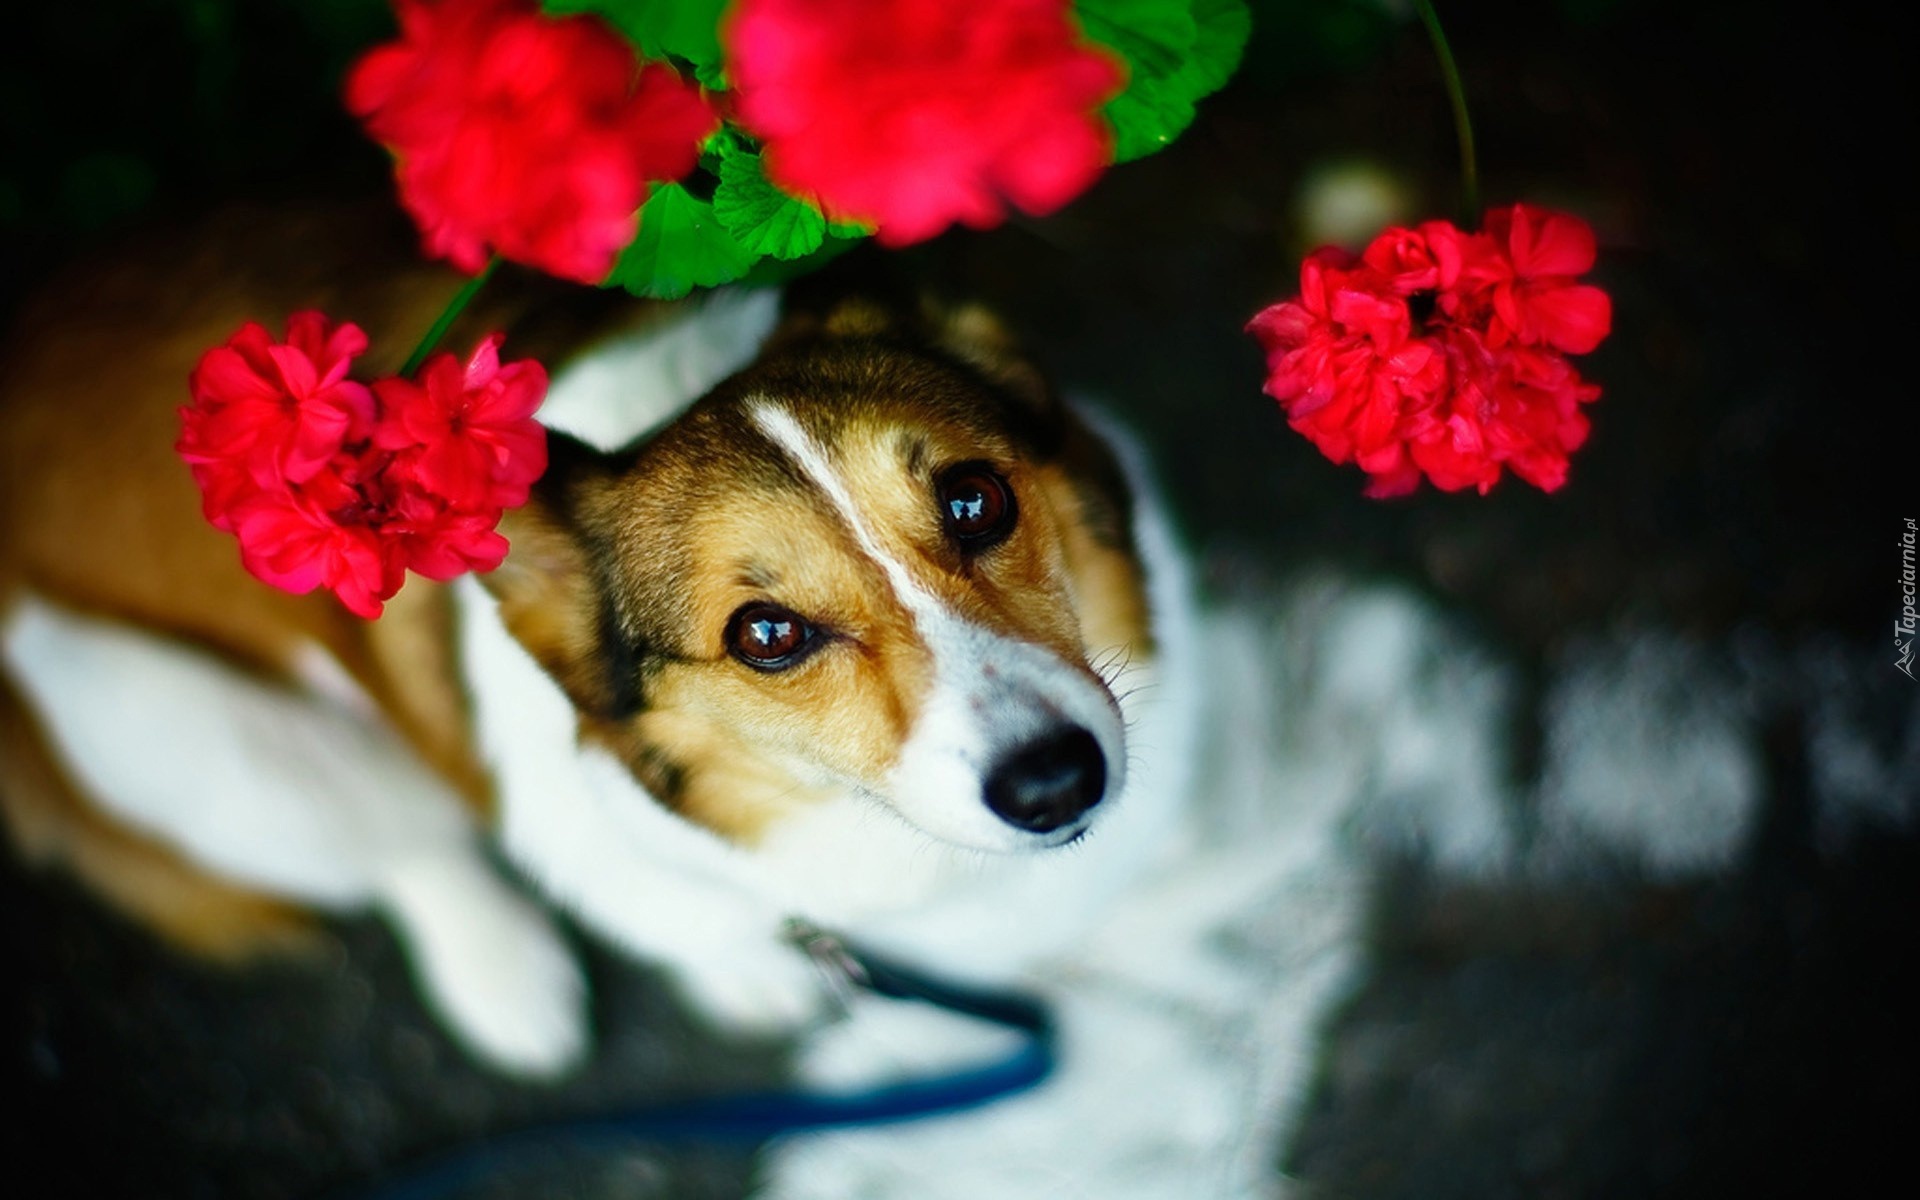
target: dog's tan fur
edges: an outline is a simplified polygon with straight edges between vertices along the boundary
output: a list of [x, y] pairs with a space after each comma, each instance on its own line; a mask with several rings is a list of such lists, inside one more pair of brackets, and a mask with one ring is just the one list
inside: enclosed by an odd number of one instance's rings
[[[742, 417], [743, 407], [762, 397], [789, 404], [824, 445], [858, 506], [917, 584], [979, 626], [1042, 646], [1094, 677], [1099, 656], [1151, 649], [1124, 483], [1103, 445], [1051, 395], [994, 322], [976, 310], [923, 315], [860, 302], [796, 311], [753, 366], [650, 441], [609, 455], [556, 435], [551, 468], [529, 503], [502, 523], [513, 552], [486, 580], [511, 631], [575, 701], [583, 738], [611, 749], [661, 803], [726, 837], [749, 844], [832, 786], [880, 787], [929, 684], [929, 654], [871, 559], [855, 551], [848, 527]], [[410, 237], [386, 220], [355, 214], [255, 222], [229, 214], [160, 256], [127, 260], [44, 294], [6, 346], [0, 406], [0, 609], [26, 591], [61, 606], [179, 636], [268, 679], [291, 679], [314, 646], [330, 654], [418, 753], [481, 813], [490, 801], [456, 680], [445, 590], [414, 579], [372, 624], [350, 616], [329, 595], [287, 596], [247, 577], [230, 538], [204, 522], [191, 480], [172, 450], [187, 376], [198, 356], [251, 317], [277, 331], [288, 312], [312, 306], [363, 325], [374, 340], [361, 376], [389, 372], [461, 281], [415, 261]], [[0, 694], [0, 796], [14, 841], [37, 859], [60, 862], [121, 907], [193, 949], [224, 955], [283, 940], [298, 919], [283, 905], [206, 876], [159, 844], [125, 829], [81, 795], [44, 747], [32, 714], [10, 690]], [[991, 555], [969, 560], [942, 538], [932, 484], [937, 467], [962, 459], [998, 464], [1019, 496], [1020, 525]], [[721, 641], [729, 616], [746, 601], [772, 597], [830, 631], [835, 646], [789, 671], [760, 675], [730, 658]], [[510, 323], [509, 355], [561, 363], [602, 318], [511, 304], [466, 319], [449, 344]], [[355, 246], [353, 287], [309, 269], [314, 247]]]
[[[563, 442], [534, 500], [502, 525], [516, 551], [488, 581], [515, 636], [564, 684], [589, 720], [589, 733], [627, 762], [655, 795], [689, 818], [736, 840], [751, 841], [781, 815], [807, 805], [814, 780], [785, 766], [800, 761], [879, 791], [930, 681], [930, 663], [909, 616], [847, 526], [753, 429], [741, 410], [758, 399], [797, 400], [861, 512], [919, 584], [983, 627], [1048, 648], [1076, 664], [1109, 647], [1149, 648], [1137, 566], [1126, 537], [1124, 493], [1104, 452], [1028, 371], [994, 374], [1003, 343], [982, 341], [975, 314], [947, 322], [930, 350], [918, 344], [914, 316], [893, 319], [859, 302], [827, 316], [793, 318], [758, 362], [637, 450], [606, 457]], [[933, 493], [937, 465], [977, 459], [1003, 464], [1022, 503], [1017, 531], [990, 555], [968, 562], [943, 538]], [[807, 616], [853, 652], [826, 654], [777, 675], [744, 671], [722, 644], [729, 616], [747, 602], [770, 597]], [[1092, 487], [1069, 467], [1091, 467]]]
[[[362, 323], [374, 340], [360, 370], [389, 373], [462, 283], [458, 277], [418, 262], [407, 229], [377, 207], [351, 205], [302, 211], [225, 210], [199, 226], [80, 265], [39, 293], [14, 325], [0, 354], [0, 611], [26, 591], [74, 610], [174, 634], [268, 678], [286, 678], [305, 649], [318, 646], [338, 662], [420, 754], [482, 813], [491, 797], [467, 742], [465, 703], [453, 681], [448, 606], [440, 590], [417, 581], [402, 591], [379, 622], [359, 621], [324, 593], [295, 597], [261, 585], [241, 568], [232, 539], [201, 519], [198, 493], [174, 451], [188, 375], [201, 354], [253, 318], [276, 332], [289, 312], [316, 306]], [[84, 797], [49, 753], [28, 709], [0, 678], [0, 797], [16, 846], [36, 860], [63, 865], [116, 904], [190, 949], [227, 957], [286, 941], [291, 909], [209, 876], [158, 843], [124, 828]], [[342, 245], [363, 250], [371, 266], [345, 280], [315, 266]], [[493, 308], [463, 323], [465, 329], [512, 317], [515, 308]]]

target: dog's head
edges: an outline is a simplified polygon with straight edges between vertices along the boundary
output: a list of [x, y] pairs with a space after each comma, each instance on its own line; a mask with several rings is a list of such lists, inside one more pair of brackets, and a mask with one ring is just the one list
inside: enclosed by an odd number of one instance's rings
[[556, 435], [548, 477], [504, 526], [513, 551], [488, 581], [509, 629], [566, 691], [581, 714], [581, 736], [615, 754], [656, 799], [693, 821], [745, 842], [824, 796], [853, 792], [878, 801], [931, 836], [959, 846], [1005, 852], [1061, 845], [1084, 833], [1124, 779], [1124, 724], [1111, 678], [1151, 651], [1125, 482], [1113, 459], [981, 311], [904, 315], [863, 300], [789, 316], [758, 359], [642, 443], [608, 455]]

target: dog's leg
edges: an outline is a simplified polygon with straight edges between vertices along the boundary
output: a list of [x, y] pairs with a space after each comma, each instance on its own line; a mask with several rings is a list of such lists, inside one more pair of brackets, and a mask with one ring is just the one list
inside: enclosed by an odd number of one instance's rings
[[311, 945], [311, 921], [295, 906], [206, 874], [163, 843], [110, 818], [84, 797], [48, 748], [46, 737], [29, 706], [5, 676], [0, 674], [0, 808], [18, 852], [30, 863], [62, 866], [94, 889], [100, 896], [187, 951], [220, 961], [238, 961], [257, 953], [306, 949]]
[[74, 614], [29, 597], [16, 604], [0, 633], [8, 665], [73, 780], [107, 812], [221, 876], [266, 893], [338, 911], [374, 906], [393, 921], [431, 1002], [477, 1055], [516, 1072], [547, 1075], [571, 1065], [585, 1045], [581, 979], [570, 955], [542, 914], [488, 868], [460, 799], [385, 727], [320, 696], [275, 685], [192, 649], [118, 624]]
[[621, 947], [662, 967], [694, 1010], [721, 1028], [754, 1035], [789, 1028], [819, 1010], [824, 999], [820, 977], [810, 962], [782, 937], [786, 908], [764, 894], [750, 860], [718, 837], [675, 816], [647, 793], [611, 754], [581, 742], [578, 713], [560, 688], [504, 626], [494, 601], [475, 580], [455, 584], [463, 666], [472, 698], [478, 745], [497, 782], [501, 848], [561, 905]]
[[545, 882], [555, 898], [605, 936], [643, 960], [657, 965], [693, 1014], [721, 1033], [754, 1038], [789, 1033], [822, 1013], [827, 997], [822, 974], [805, 953], [786, 940], [784, 914], [772, 904], [757, 902], [750, 887], [700, 872], [675, 870], [669, 858], [639, 862], [630, 851], [608, 850], [606, 840], [620, 838], [616, 824], [600, 826], [600, 845], [556, 858], [553, 838], [547, 837], [536, 862], [570, 861], [583, 867], [579, 874], [549, 875]]

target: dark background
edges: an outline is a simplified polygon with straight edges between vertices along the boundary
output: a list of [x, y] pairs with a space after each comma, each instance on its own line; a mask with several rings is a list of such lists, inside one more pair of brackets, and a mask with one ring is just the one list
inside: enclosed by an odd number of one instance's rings
[[[1059, 217], [946, 238], [902, 257], [923, 278], [986, 298], [1011, 316], [1061, 377], [1112, 397], [1155, 441], [1204, 566], [1220, 582], [1318, 560], [1409, 582], [1472, 623], [1535, 675], [1578, 639], [1635, 619], [1679, 630], [1728, 656], [1758, 643], [1778, 662], [1815, 652], [1838, 664], [1846, 709], [1886, 762], [1915, 764], [1920, 725], [1913, 684], [1891, 667], [1902, 520], [1914, 511], [1906, 294], [1915, 233], [1890, 179], [1911, 154], [1911, 99], [1896, 60], [1904, 28], [1813, 5], [1607, 0], [1443, 5], [1476, 120], [1487, 203], [1527, 199], [1577, 210], [1597, 227], [1616, 331], [1581, 367], [1606, 387], [1568, 487], [1549, 498], [1509, 480], [1490, 494], [1365, 501], [1358, 472], [1323, 461], [1260, 394], [1261, 355], [1239, 328], [1254, 310], [1293, 291], [1301, 251], [1295, 193], [1315, 164], [1362, 155], [1397, 175], [1423, 214], [1450, 215], [1457, 186], [1452, 129], [1430, 50], [1411, 14], [1367, 2], [1265, 0], [1242, 72], [1169, 152], [1119, 168]], [[1807, 698], [1760, 679], [1754, 689], [1770, 772], [1766, 817], [1746, 865], [1710, 883], [1656, 884], [1625, 869], [1579, 886], [1451, 884], [1408, 862], [1375, 898], [1375, 970], [1332, 1027], [1303, 1129], [1275, 1158], [1314, 1198], [1856, 1195], [1899, 1171], [1915, 1113], [1916, 826], [1863, 826], [1837, 841], [1816, 836], [1821, 798], [1809, 775]], [[392, 941], [373, 923], [339, 923], [321, 960], [234, 972], [178, 961], [63, 882], [0, 866], [0, 1084], [12, 1116], [0, 1128], [13, 1196], [306, 1197], [373, 1178], [384, 1165], [524, 1121], [775, 1077], [781, 1050], [709, 1046], [644, 972], [591, 949], [602, 1050], [583, 1078], [553, 1089], [503, 1085], [462, 1063], [414, 1002]], [[9, 310], [65, 262], [231, 198], [380, 193], [385, 163], [338, 109], [339, 71], [391, 26], [383, 4], [286, 0], [127, 0], [15, 11], [0, 55], [0, 305]], [[634, 1150], [509, 1174], [475, 1195], [734, 1197], [752, 1177], [748, 1152]], [[1890, 775], [1895, 811], [1920, 809], [1910, 768]]]

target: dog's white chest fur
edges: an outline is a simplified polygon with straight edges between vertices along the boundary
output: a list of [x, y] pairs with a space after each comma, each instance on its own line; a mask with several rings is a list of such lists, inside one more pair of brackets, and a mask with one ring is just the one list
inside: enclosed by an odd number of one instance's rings
[[[1275, 1154], [1307, 1083], [1317, 1028], [1359, 962], [1371, 840], [1422, 850], [1445, 870], [1475, 872], [1522, 866], [1501, 751], [1513, 673], [1404, 592], [1313, 583], [1191, 619], [1180, 561], [1150, 502], [1137, 529], [1161, 653], [1149, 675], [1122, 676], [1129, 760], [1126, 787], [1085, 842], [1035, 856], [984, 855], [939, 844], [872, 800], [849, 792], [741, 848], [667, 812], [607, 753], [580, 744], [576, 708], [502, 626], [493, 603], [471, 580], [458, 589], [463, 666], [474, 697], [479, 742], [499, 777], [503, 846], [526, 873], [595, 929], [671, 970], [700, 1009], [727, 1022], [787, 1024], [808, 1014], [821, 994], [810, 963], [781, 939], [784, 918], [802, 916], [933, 968], [984, 979], [1017, 975], [1057, 1005], [1066, 1065], [1044, 1089], [958, 1119], [781, 1143], [762, 1174], [771, 1200], [838, 1200], [851, 1195], [1243, 1198], [1276, 1189]], [[276, 687], [155, 634], [77, 614], [28, 595], [0, 614], [3, 662], [60, 755], [105, 811], [230, 877], [323, 907], [376, 908], [392, 920], [451, 1031], [490, 1061], [534, 1075], [564, 1069], [583, 1049], [581, 978], [544, 914], [490, 871], [458, 798], [410, 754], [334, 664], [314, 660], [290, 687]], [[1753, 823], [1757, 745], [1738, 704], [1700, 705], [1698, 685], [1663, 644], [1574, 664], [1546, 709], [1546, 766], [1537, 801], [1546, 866], [1596, 841], [1657, 873], [1709, 869], [1734, 860]], [[596, 446], [614, 446], [663, 421], [751, 353], [774, 318], [771, 295], [721, 297], [693, 318], [585, 361], [558, 379], [542, 416]], [[803, 1076], [822, 1086], [869, 1085], [887, 1072], [966, 1061], [982, 1050], [981, 1031], [921, 1007], [869, 998], [800, 1047]], [[1654, 703], [1626, 683], [1652, 673]]]
[[[1089, 930], [1141, 862], [1170, 850], [1188, 750], [1189, 682], [1180, 669], [1188, 619], [1187, 583], [1158, 510], [1143, 492], [1136, 532], [1148, 561], [1161, 660], [1122, 674], [1130, 780], [1084, 843], [1043, 854], [991, 855], [938, 842], [871, 798], [849, 791], [782, 820], [753, 846], [736, 845], [680, 818], [655, 801], [612, 756], [578, 740], [576, 714], [567, 696], [504, 628], [492, 599], [472, 580], [458, 587], [462, 660], [474, 703], [478, 743], [498, 782], [502, 843], [508, 855], [562, 903], [627, 948], [668, 964], [698, 1001], [734, 1023], [787, 1020], [818, 996], [810, 965], [781, 941], [783, 922], [793, 916], [953, 970], [1004, 976]], [[542, 414], [550, 425], [603, 448], [621, 444], [666, 419], [749, 356], [773, 316], [770, 298], [750, 295], [717, 300], [701, 315], [595, 357], [557, 378]]]

